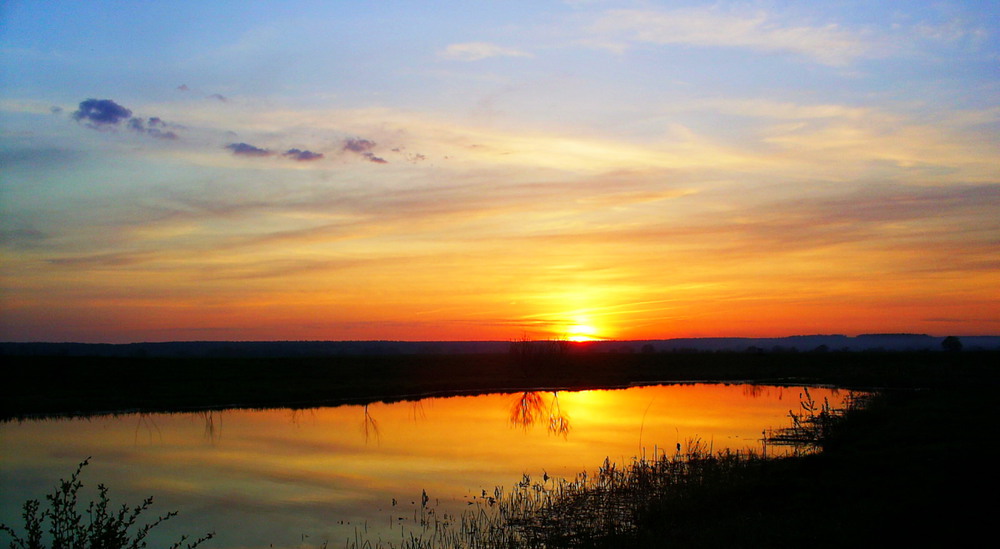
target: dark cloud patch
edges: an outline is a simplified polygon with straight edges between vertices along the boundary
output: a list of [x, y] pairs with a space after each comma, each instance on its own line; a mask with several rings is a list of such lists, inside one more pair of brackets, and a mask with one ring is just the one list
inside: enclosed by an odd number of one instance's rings
[[282, 156], [292, 158], [298, 161], [310, 161], [322, 159], [325, 156], [321, 153], [317, 153], [307, 150], [301, 150], [296, 148], [292, 148], [282, 154]]
[[152, 137], [159, 139], [175, 140], [178, 139], [178, 135], [172, 131], [166, 131], [160, 128], [165, 128], [169, 125], [158, 117], [152, 117], [145, 120], [137, 117], [129, 118], [128, 125], [129, 129], [140, 133], [144, 133]]
[[372, 151], [377, 144], [369, 139], [355, 138], [349, 138], [344, 141], [342, 150], [357, 153], [364, 157], [368, 160], [375, 163], [384, 164], [388, 163], [386, 160], [375, 155]]
[[41, 173], [47, 173], [51, 170], [59, 170], [78, 163], [84, 158], [84, 154], [75, 150], [56, 148], [43, 148], [29, 147], [25, 148], [14, 146], [9, 149], [0, 150], [0, 165], [12, 175], [23, 170], [27, 170], [36, 174]]
[[171, 131], [164, 131], [154, 128], [149, 128], [146, 133], [151, 136], [158, 139], [174, 140], [179, 139], [178, 135]]
[[120, 252], [109, 253], [51, 258], [47, 260], [49, 264], [68, 267], [87, 268], [116, 267], [130, 265], [142, 262], [148, 258], [150, 254], [146, 253]]
[[189, 91], [190, 88], [185, 84], [182, 84], [176, 88], [177, 91], [181, 91], [184, 92]]
[[79, 104], [78, 110], [73, 113], [73, 118], [78, 121], [87, 123], [90, 127], [100, 128], [116, 126], [124, 120], [128, 120], [132, 116], [132, 111], [124, 107], [109, 99], [87, 99]]
[[228, 100], [225, 96], [216, 93], [209, 96], [209, 97], [217, 100], [221, 102], [227, 102]]
[[[79, 104], [78, 110], [73, 113], [72, 117], [79, 122], [85, 123], [88, 127], [99, 130], [117, 127], [124, 122], [127, 129], [159, 139], [174, 140], [180, 138], [175, 132], [166, 130], [167, 127], [178, 128], [182, 126], [170, 124], [158, 117], [145, 118], [132, 116], [131, 110], [109, 99], [87, 99]], [[60, 112], [61, 108], [53, 107], [52, 112]]]
[[63, 112], [63, 108], [59, 106], [52, 106], [49, 111], [53, 114], [59, 114]]
[[345, 140], [342, 150], [359, 153], [364, 153], [372, 150], [376, 146], [375, 142], [366, 139], [354, 138], [350, 138]]
[[238, 143], [227, 144], [225, 148], [230, 149], [234, 155], [254, 157], [260, 157], [269, 156], [273, 154], [271, 151], [242, 142]]
[[50, 236], [38, 230], [31, 228], [19, 228], [8, 230], [0, 230], [0, 245], [14, 249], [32, 249], [41, 248], [44, 243]]

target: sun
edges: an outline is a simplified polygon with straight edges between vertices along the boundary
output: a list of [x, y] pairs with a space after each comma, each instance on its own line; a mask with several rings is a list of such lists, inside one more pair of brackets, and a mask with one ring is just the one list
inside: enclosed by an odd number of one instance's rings
[[597, 331], [593, 326], [584, 324], [575, 324], [568, 327], [566, 331], [566, 339], [576, 342], [591, 341], [596, 340]]

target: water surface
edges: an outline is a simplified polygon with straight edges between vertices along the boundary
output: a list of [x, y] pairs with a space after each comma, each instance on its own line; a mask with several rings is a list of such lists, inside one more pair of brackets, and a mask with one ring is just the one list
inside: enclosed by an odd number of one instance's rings
[[[178, 414], [143, 414], [35, 421], [0, 424], [0, 522], [20, 525], [20, 506], [26, 498], [42, 498], [86, 456], [94, 457], [81, 478], [89, 490], [101, 482], [109, 486], [113, 503], [137, 504], [147, 495], [155, 496], [154, 512], [181, 511], [157, 530], [169, 536], [215, 531], [218, 537], [204, 547], [319, 547], [326, 541], [339, 548], [359, 530], [372, 539], [399, 539], [404, 529], [412, 526], [424, 491], [438, 514], [457, 514], [484, 490], [521, 481], [522, 474], [571, 478], [583, 470], [593, 470], [607, 457], [620, 461], [656, 451], [672, 452], [696, 438], [716, 449], [760, 449], [763, 429], [787, 426], [789, 410], [798, 410], [802, 388], [744, 385], [692, 384], [638, 387], [615, 390], [540, 392], [452, 397], [311, 409], [239, 410]], [[834, 389], [810, 389], [812, 397], [838, 406], [848, 394]]]

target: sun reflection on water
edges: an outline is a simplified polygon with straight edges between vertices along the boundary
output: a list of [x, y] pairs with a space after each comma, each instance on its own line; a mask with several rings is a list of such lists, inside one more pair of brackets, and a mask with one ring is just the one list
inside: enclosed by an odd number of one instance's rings
[[[342, 539], [359, 523], [376, 530], [390, 512], [402, 516], [426, 490], [443, 512], [459, 512], [471, 494], [516, 482], [524, 474], [570, 478], [601, 463], [607, 456], [618, 461], [697, 438], [711, 443], [715, 450], [759, 448], [762, 430], [787, 425], [789, 410], [797, 405], [798, 389], [765, 389], [734, 385], [697, 384], [639, 387], [617, 390], [561, 391], [548, 390], [332, 407], [290, 413], [287, 409], [255, 411], [244, 410], [191, 414], [155, 414], [3, 424], [0, 429], [5, 445], [19, 450], [0, 456], [0, 478], [4, 486], [0, 522], [15, 521], [22, 501], [40, 496], [31, 490], [66, 475], [80, 458], [94, 455], [94, 482], [106, 482], [122, 501], [137, 501], [152, 493], [167, 506], [220, 533], [215, 547], [291, 546], [305, 531], [315, 540]], [[848, 393], [815, 388], [811, 395], [838, 404]]]

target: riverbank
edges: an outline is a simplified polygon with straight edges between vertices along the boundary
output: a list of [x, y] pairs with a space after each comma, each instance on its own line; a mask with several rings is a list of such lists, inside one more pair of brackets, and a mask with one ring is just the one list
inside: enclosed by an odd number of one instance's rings
[[714, 381], [746, 381], [782, 384], [827, 384], [856, 388], [915, 388], [971, 386], [995, 378], [993, 364], [1000, 363], [1000, 352], [895, 352], [891, 353], [637, 353], [561, 353], [530, 355], [499, 354], [266, 358], [135, 358], [7, 356], [2, 370], [7, 388], [0, 407], [0, 420], [129, 411], [182, 411], [235, 408], [304, 407], [410, 399], [429, 395], [518, 391], [534, 389], [586, 389], [669, 382]]
[[999, 415], [995, 407], [997, 383], [993, 376], [979, 384], [935, 388], [921, 391], [890, 391], [880, 396], [865, 410], [849, 416], [824, 443], [820, 454], [777, 461], [727, 482], [701, 487], [682, 500], [651, 502], [651, 510], [635, 536], [597, 541], [596, 547], [634, 546], [735, 547], [841, 547], [849, 545], [894, 547], [938, 545], [955, 547], [970, 546], [990, 535], [995, 518], [991, 501], [996, 489], [994, 438]]

